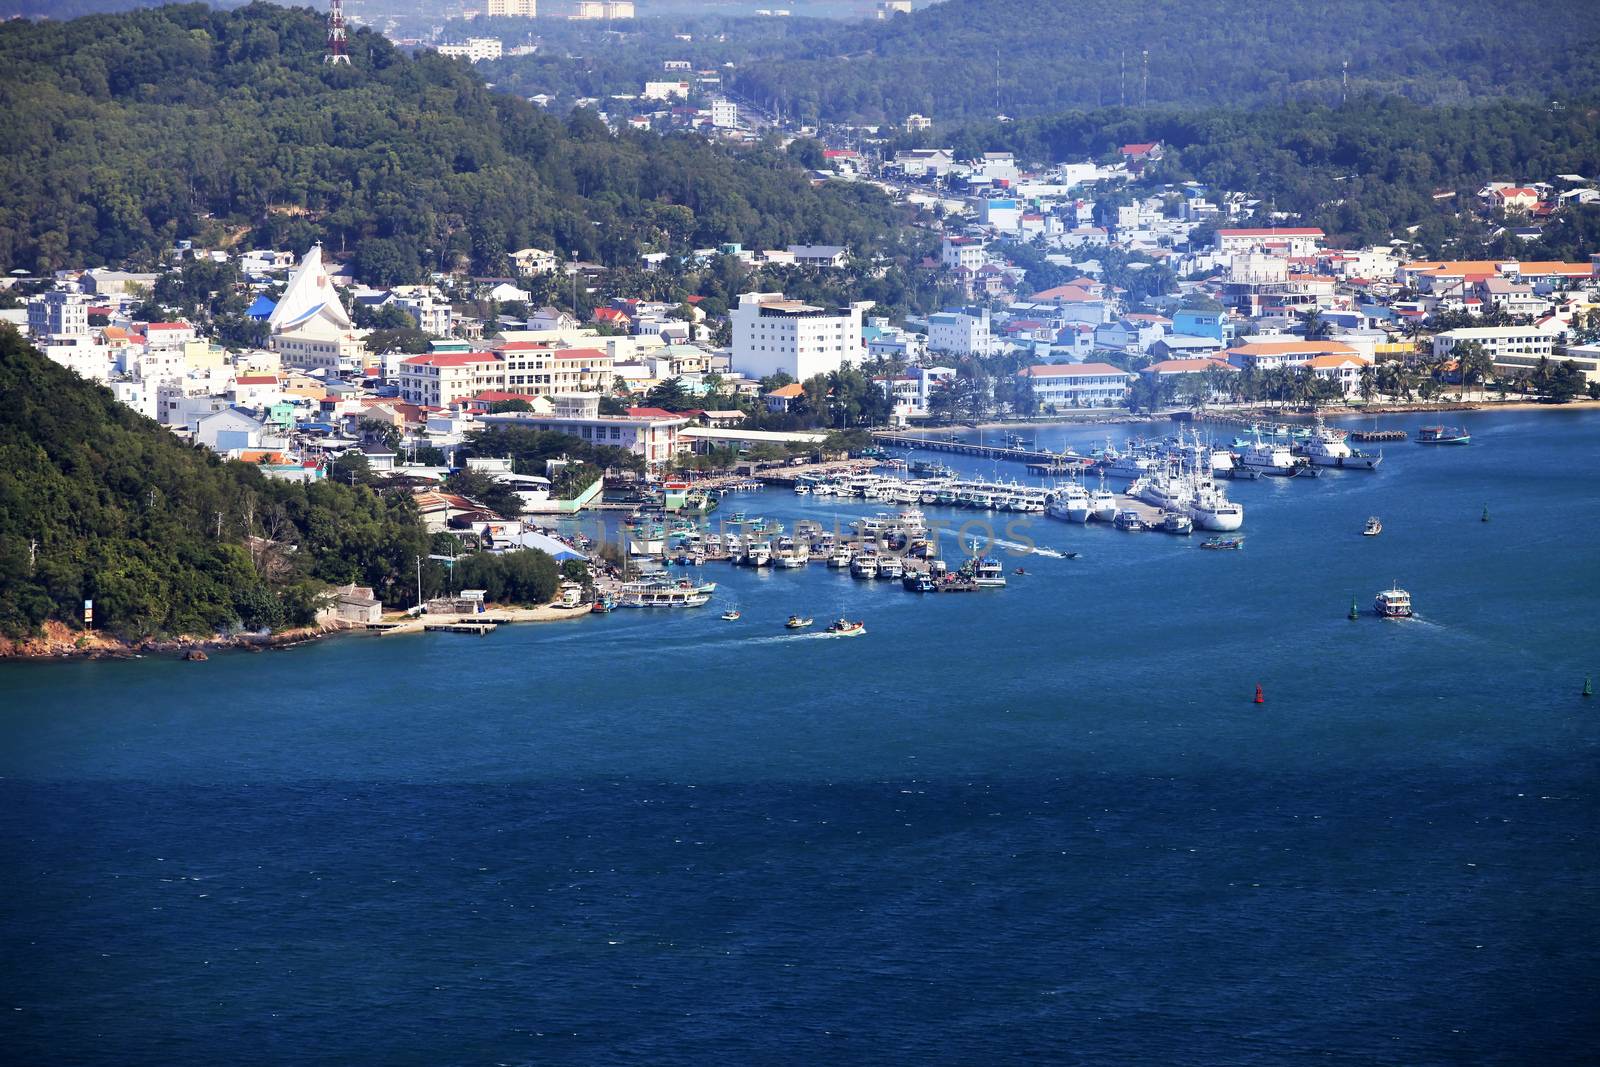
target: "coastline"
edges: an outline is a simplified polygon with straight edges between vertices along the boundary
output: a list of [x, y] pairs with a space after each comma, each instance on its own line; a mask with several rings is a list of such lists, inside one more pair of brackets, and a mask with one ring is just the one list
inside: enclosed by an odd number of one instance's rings
[[385, 615], [383, 629], [369, 630], [367, 625], [342, 620], [267, 634], [251, 634], [234, 636], [150, 638], [130, 643], [100, 632], [74, 630], [58, 620], [47, 620], [40, 635], [19, 639], [0, 638], [0, 662], [48, 662], [94, 660], [118, 660], [170, 656], [177, 661], [189, 661], [195, 653], [206, 655], [216, 652], [257, 652], [288, 649], [338, 635], [370, 632], [377, 636], [405, 633], [422, 633], [427, 624], [449, 624], [494, 619], [503, 623], [552, 622], [587, 616], [587, 607], [567, 609], [551, 604], [529, 608], [493, 606], [479, 616], [449, 615], [410, 618], [399, 612]]

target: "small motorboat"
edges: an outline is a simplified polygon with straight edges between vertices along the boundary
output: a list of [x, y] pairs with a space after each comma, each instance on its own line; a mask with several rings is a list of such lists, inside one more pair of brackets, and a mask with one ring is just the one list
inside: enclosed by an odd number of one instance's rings
[[1013, 573], [1016, 575], [1026, 575], [1027, 573], [1025, 569], [1021, 567], [1016, 567]]
[[1220, 550], [1235, 550], [1242, 549], [1244, 541], [1243, 537], [1222, 538], [1218, 537], [1212, 537], [1202, 542], [1199, 547], [1203, 549]]
[[1064, 559], [1072, 560], [1080, 558], [1080, 553], [1073, 551], [1075, 552], [1068, 552], [1064, 554]]
[[864, 621], [852, 621], [841, 618], [827, 627], [826, 632], [832, 635], [842, 637], [849, 637], [858, 636], [865, 633], [865, 626]]
[[1382, 525], [1379, 517], [1373, 516], [1368, 519], [1362, 532], [1364, 536], [1376, 536], [1382, 532]]
[[1375, 596], [1374, 607], [1375, 611], [1381, 618], [1410, 618], [1414, 614], [1409, 593], [1400, 589], [1395, 583], [1390, 589], [1380, 592]]
[[786, 628], [791, 629], [802, 629], [813, 625], [814, 620], [810, 617], [802, 617], [798, 615], [791, 615], [785, 623]]
[[741, 612], [735, 609], [723, 612], [720, 617], [725, 621], [736, 621], [741, 619]]
[[590, 609], [591, 613], [608, 613], [614, 610], [616, 604], [611, 598], [603, 597], [594, 601]]

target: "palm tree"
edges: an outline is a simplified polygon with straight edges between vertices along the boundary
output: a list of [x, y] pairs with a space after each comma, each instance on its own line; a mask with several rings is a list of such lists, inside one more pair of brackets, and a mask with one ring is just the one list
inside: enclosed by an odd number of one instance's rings
[[1304, 336], [1306, 340], [1320, 340], [1326, 335], [1328, 328], [1319, 307], [1313, 306], [1306, 314], [1303, 321], [1304, 327]]
[[1360, 374], [1359, 392], [1363, 401], [1370, 403], [1373, 398], [1375, 390], [1375, 380], [1376, 376], [1375, 369], [1371, 364], [1361, 367]]

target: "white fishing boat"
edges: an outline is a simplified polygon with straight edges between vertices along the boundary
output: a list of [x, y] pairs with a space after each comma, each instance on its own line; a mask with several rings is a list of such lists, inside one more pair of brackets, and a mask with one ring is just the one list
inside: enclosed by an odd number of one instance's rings
[[1117, 509], [1117, 503], [1115, 495], [1106, 489], [1104, 475], [1101, 475], [1099, 488], [1089, 493], [1090, 517], [1097, 521], [1108, 523], [1114, 521]]
[[827, 563], [828, 568], [840, 569], [849, 568], [854, 558], [851, 550], [847, 546], [836, 549], [828, 558]]
[[1243, 467], [1273, 476], [1291, 476], [1302, 461], [1295, 456], [1287, 443], [1263, 442], [1258, 436], [1240, 457], [1240, 462]]
[[878, 571], [878, 561], [875, 556], [863, 554], [854, 558], [850, 565], [851, 575], [856, 578], [869, 580], [875, 579]]
[[1195, 482], [1194, 491], [1184, 509], [1197, 528], [1218, 532], [1231, 532], [1240, 529], [1244, 520], [1244, 507], [1228, 498], [1225, 491], [1213, 478], [1203, 477]]
[[1058, 493], [1057, 498], [1049, 506], [1046, 513], [1052, 517], [1075, 523], [1086, 523], [1090, 518], [1093, 508], [1090, 493], [1079, 483], [1070, 483]]
[[894, 555], [884, 555], [879, 559], [876, 576], [877, 580], [899, 580], [904, 572], [902, 561]]
[[1319, 418], [1310, 437], [1303, 443], [1295, 447], [1295, 451], [1317, 466], [1362, 470], [1375, 470], [1382, 461], [1382, 454], [1368, 455], [1353, 448], [1348, 442], [1348, 435], [1345, 431], [1327, 427]]

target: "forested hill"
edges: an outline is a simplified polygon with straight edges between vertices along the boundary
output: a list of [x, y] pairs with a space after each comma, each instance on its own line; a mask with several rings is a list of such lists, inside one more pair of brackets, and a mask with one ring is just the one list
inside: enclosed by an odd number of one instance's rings
[[96, 627], [130, 640], [154, 635], [211, 634], [234, 627], [269, 628], [310, 623], [318, 592], [331, 582], [371, 585], [390, 603], [410, 603], [414, 558], [427, 553], [428, 537], [408, 497], [386, 499], [370, 489], [323, 482], [308, 486], [269, 480], [256, 468], [186, 445], [162, 427], [125, 407], [105, 388], [86, 381], [30, 349], [13, 329], [0, 325], [0, 633], [13, 638], [33, 632], [45, 620], [78, 621], [83, 599], [95, 601]]
[[626, 262], [642, 250], [675, 250], [733, 240], [764, 248], [804, 242], [837, 243], [872, 251], [893, 229], [894, 208], [877, 190], [837, 182], [814, 188], [788, 156], [772, 150], [734, 151], [692, 136], [610, 135], [590, 111], [560, 120], [508, 94], [492, 92], [466, 65], [426, 53], [412, 59], [365, 29], [350, 38], [351, 67], [323, 64], [325, 24], [315, 12], [256, 3], [230, 12], [193, 4], [67, 21], [0, 24], [0, 142], [0, 269], [46, 270], [71, 265], [148, 261], [179, 237], [302, 249], [317, 239], [334, 252], [353, 251], [372, 282], [408, 281], [428, 266], [454, 266], [465, 256], [478, 272], [501, 273], [504, 251], [536, 245], [610, 263]]
[[[992, 119], [997, 112], [1018, 117], [1125, 103], [1231, 107], [1279, 104], [1292, 99], [1337, 102], [1346, 60], [1351, 93], [1397, 95], [1425, 103], [1465, 103], [1503, 95], [1556, 99], [1600, 84], [1600, 21], [1591, 0], [1222, 0], [949, 0], [887, 21], [825, 26], [739, 66], [734, 87], [750, 98], [781, 103], [785, 113], [809, 118], [899, 122], [913, 112], [944, 122]], [[1148, 50], [1148, 95], [1142, 52]]]

